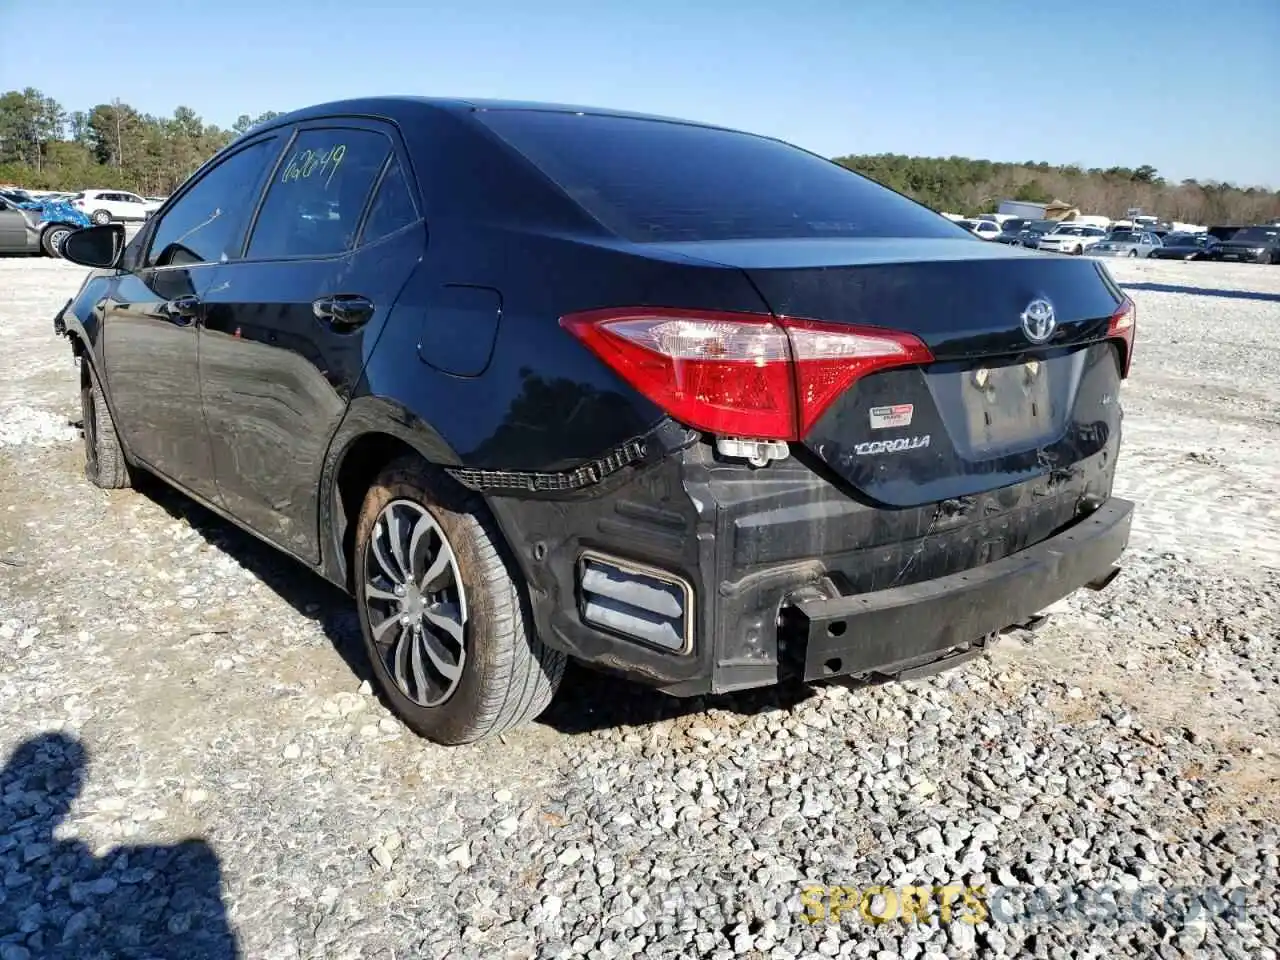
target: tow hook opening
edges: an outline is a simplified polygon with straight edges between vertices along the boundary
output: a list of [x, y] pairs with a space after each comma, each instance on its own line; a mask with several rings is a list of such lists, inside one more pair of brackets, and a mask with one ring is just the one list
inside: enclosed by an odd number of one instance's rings
[[1090, 590], [1099, 591], [1106, 589], [1120, 573], [1122, 568], [1119, 566], [1112, 566], [1108, 572], [1088, 582], [1086, 585]]

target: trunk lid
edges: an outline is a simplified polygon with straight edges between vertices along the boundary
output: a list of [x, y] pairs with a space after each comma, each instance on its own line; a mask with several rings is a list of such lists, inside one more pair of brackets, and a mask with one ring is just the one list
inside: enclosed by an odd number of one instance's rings
[[[1109, 319], [1124, 297], [1104, 267], [1086, 258], [1062, 258], [975, 240], [879, 240], [751, 241], [671, 245], [686, 255], [744, 269], [775, 315], [889, 328], [914, 334], [929, 347], [936, 361], [926, 367], [901, 367], [874, 373], [854, 382], [805, 435], [803, 446], [858, 492], [884, 504], [904, 507], [977, 494], [1068, 468], [1103, 449], [1119, 428], [1118, 388], [1121, 380], [1117, 349], [1106, 339]], [[1036, 343], [1037, 324], [1047, 301], [1055, 318], [1047, 339]]]

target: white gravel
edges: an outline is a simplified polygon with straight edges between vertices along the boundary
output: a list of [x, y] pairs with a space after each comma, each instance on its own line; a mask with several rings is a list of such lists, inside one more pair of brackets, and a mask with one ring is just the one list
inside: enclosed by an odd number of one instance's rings
[[[1078, 593], [1043, 631], [1006, 637], [991, 658], [927, 681], [859, 689], [828, 685], [805, 697], [778, 691], [682, 703], [577, 670], [544, 720], [490, 744], [447, 751], [408, 736], [361, 683], [356, 623], [344, 598], [269, 549], [162, 487], [109, 494], [87, 486], [68, 421], [78, 419], [75, 368], [50, 319], [83, 274], [64, 262], [0, 259], [0, 765], [0, 960], [101, 955], [231, 957], [229, 938], [252, 958], [559, 957], [1107, 957], [1276, 957], [1280, 866], [1280, 653], [1280, 269], [1210, 264], [1116, 263], [1110, 267], [1139, 303], [1138, 353], [1128, 386], [1119, 492], [1140, 502], [1125, 573], [1103, 594]], [[986, 885], [992, 916], [981, 922], [867, 923], [854, 908], [840, 925], [804, 922], [804, 885], [945, 885]], [[1212, 909], [1184, 910], [1185, 888], [1204, 892]]]

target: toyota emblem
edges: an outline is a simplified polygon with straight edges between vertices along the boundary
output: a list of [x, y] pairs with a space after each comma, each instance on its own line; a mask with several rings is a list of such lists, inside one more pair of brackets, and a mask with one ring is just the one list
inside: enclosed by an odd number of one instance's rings
[[1049, 300], [1042, 298], [1037, 298], [1030, 302], [1021, 315], [1021, 325], [1024, 333], [1028, 340], [1038, 344], [1043, 343], [1050, 339], [1056, 327], [1056, 318], [1054, 308]]

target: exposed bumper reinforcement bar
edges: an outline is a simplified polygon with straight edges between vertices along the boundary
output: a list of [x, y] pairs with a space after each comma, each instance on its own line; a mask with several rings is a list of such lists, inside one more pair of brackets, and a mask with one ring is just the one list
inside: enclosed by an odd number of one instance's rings
[[1134, 504], [1112, 497], [1092, 514], [1057, 535], [1010, 556], [970, 570], [921, 583], [835, 599], [804, 601], [796, 604], [794, 621], [804, 639], [803, 678], [810, 681], [839, 675], [885, 674], [898, 676], [925, 675], [931, 663], [942, 669], [978, 654], [985, 637], [1027, 619], [1080, 587], [1103, 588], [1118, 572], [1115, 563], [1128, 543]]

